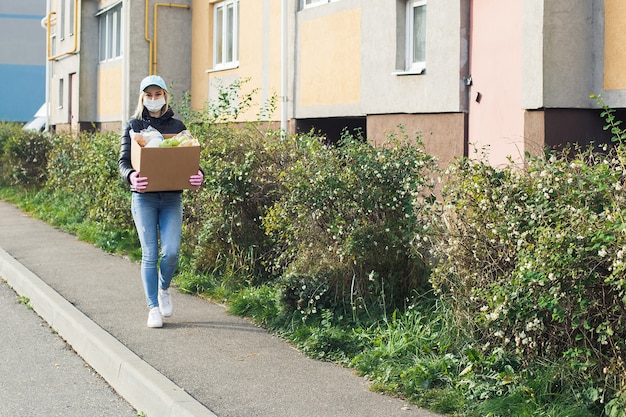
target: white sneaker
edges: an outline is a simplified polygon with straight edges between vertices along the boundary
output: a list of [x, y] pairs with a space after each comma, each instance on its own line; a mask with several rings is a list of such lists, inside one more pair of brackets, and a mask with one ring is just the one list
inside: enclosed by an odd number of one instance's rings
[[163, 323], [161, 313], [158, 307], [154, 307], [150, 309], [147, 322], [147, 326], [151, 328], [159, 328], [163, 326]]
[[172, 303], [171, 296], [168, 290], [159, 289], [158, 294], [158, 298], [159, 308], [162, 316], [166, 317], [170, 317], [173, 312], [173, 307]]

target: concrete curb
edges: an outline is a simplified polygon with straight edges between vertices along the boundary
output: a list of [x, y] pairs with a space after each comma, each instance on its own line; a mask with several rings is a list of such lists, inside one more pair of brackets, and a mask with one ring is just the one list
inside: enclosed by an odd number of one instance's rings
[[28, 298], [33, 309], [95, 370], [123, 397], [137, 410], [145, 413], [149, 417], [217, 417], [215, 414], [127, 348], [111, 335], [95, 323], [0, 247], [0, 276], [21, 296]]

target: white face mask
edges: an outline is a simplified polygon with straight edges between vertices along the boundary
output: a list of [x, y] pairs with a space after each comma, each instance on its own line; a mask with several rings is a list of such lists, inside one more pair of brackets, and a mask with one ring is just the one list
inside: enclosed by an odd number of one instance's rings
[[160, 110], [166, 104], [165, 99], [164, 97], [154, 100], [152, 100], [146, 97], [144, 97], [143, 102], [144, 106], [151, 112], [156, 112]]

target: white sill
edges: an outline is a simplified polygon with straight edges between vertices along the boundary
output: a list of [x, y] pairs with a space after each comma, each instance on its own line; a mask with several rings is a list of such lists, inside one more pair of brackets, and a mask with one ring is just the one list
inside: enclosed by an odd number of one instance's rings
[[239, 68], [239, 62], [234, 62], [236, 63], [229, 64], [215, 68], [213, 68], [205, 70], [206, 73], [210, 73], [228, 70]]
[[392, 75], [400, 76], [413, 75], [420, 75], [424, 74], [426, 68], [422, 68], [420, 69], [401, 70], [392, 72]]

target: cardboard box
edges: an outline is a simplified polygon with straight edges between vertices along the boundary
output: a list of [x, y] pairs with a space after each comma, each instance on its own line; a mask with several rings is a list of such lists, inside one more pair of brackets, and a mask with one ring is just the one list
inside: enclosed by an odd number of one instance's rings
[[[176, 147], [141, 147], [135, 140], [131, 139], [131, 162], [134, 169], [138, 171], [141, 175], [148, 178], [148, 187], [141, 192], [167, 191], [189, 189], [198, 189], [189, 184], [189, 176], [197, 174], [199, 168], [200, 158], [200, 146]], [[175, 135], [162, 135], [167, 138]]]

